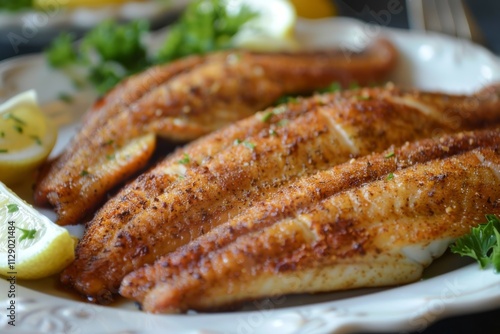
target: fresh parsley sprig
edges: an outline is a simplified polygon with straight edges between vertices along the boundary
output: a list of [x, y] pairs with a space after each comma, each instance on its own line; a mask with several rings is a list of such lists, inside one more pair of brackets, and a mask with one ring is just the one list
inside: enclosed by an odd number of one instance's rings
[[179, 20], [172, 28], [167, 39], [156, 56], [156, 62], [162, 63], [174, 60], [192, 54], [202, 54], [217, 50], [227, 49], [232, 47], [232, 38], [244, 24], [253, 18], [257, 15], [246, 6], [242, 6], [240, 10], [236, 13], [227, 4], [227, 0], [196, 0], [189, 5]]
[[111, 20], [107, 20], [98, 25], [85, 36], [79, 44], [74, 45], [75, 35], [64, 33], [59, 35], [45, 52], [49, 64], [55, 68], [63, 69], [74, 65], [83, 67], [87, 69], [87, 80], [92, 83], [99, 93], [105, 93], [125, 77], [142, 70], [151, 64], [147, 57], [146, 47], [142, 44], [142, 37], [149, 29], [148, 23], [143, 20], [138, 20], [125, 24], [118, 24]]
[[455, 243], [450, 246], [451, 252], [465, 256], [471, 257], [478, 261], [478, 262], [483, 269], [491, 265], [497, 273], [500, 273], [500, 219], [497, 215], [491, 214], [486, 215], [487, 222], [471, 229], [470, 233], [456, 240]]
[[178, 163], [183, 164], [185, 165], [190, 163], [190, 156], [186, 153], [184, 153], [183, 156], [183, 158], [178, 161]]
[[87, 69], [86, 80], [94, 86], [100, 94], [104, 94], [124, 78], [145, 69], [153, 64], [164, 63], [192, 54], [200, 54], [232, 47], [231, 39], [240, 29], [244, 24], [257, 15], [244, 5], [236, 12], [227, 6], [227, 0], [195, 0], [189, 4], [181, 17], [170, 29], [168, 36], [156, 54], [148, 54], [146, 47], [142, 41], [150, 28], [146, 21], [140, 20], [132, 21], [126, 24], [120, 24], [113, 21], [105, 21], [87, 33], [79, 43], [75, 44], [75, 36], [68, 34], [62, 34], [53, 41], [51, 45], [45, 52], [50, 65], [56, 68], [67, 69], [74, 65]]

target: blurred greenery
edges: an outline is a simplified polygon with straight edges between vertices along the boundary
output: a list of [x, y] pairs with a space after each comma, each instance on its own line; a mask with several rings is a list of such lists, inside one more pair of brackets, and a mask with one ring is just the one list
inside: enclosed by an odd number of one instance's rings
[[213, 51], [226, 49], [231, 47], [231, 39], [239, 30], [241, 26], [257, 15], [244, 5], [237, 12], [230, 12], [226, 4], [226, 0], [196, 0], [191, 3], [180, 18], [172, 27], [166, 39], [156, 55], [148, 55], [146, 48], [143, 44], [143, 37], [150, 30], [147, 22], [142, 20], [132, 21], [126, 24], [121, 24], [111, 21], [105, 21], [93, 29], [84, 36], [80, 43], [75, 44], [75, 36], [63, 33], [56, 38], [46, 50], [46, 55], [49, 62], [54, 68], [63, 68], [75, 65], [85, 67], [88, 71], [87, 79], [102, 95], [124, 78], [145, 69], [153, 64], [169, 62], [182, 57], [193, 54], [203, 54]]
[[50, 65], [56, 68], [63, 68], [75, 65], [85, 67], [88, 71], [88, 79], [100, 93], [104, 93], [114, 86], [125, 77], [140, 71], [149, 65], [146, 48], [142, 43], [142, 37], [149, 29], [148, 21], [137, 20], [126, 24], [120, 25], [112, 21], [105, 21], [92, 30], [76, 46], [74, 43], [75, 37], [67, 33], [63, 33], [57, 37], [46, 51], [46, 56]]

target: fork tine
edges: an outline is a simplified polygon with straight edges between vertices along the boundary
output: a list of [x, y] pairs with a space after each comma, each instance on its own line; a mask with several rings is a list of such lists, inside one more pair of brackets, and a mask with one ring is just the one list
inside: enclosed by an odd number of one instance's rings
[[484, 39], [473, 18], [466, 4], [463, 0], [406, 0], [406, 4], [408, 15], [409, 24], [411, 29], [425, 31], [430, 30], [444, 33], [461, 38], [469, 39], [477, 43], [484, 44]]
[[463, 0], [453, 0], [451, 4], [452, 4], [451, 9], [456, 19], [457, 27], [457, 35], [458, 37], [470, 39], [475, 42], [481, 44], [485, 44], [484, 38], [477, 25], [466, 4]]
[[456, 19], [457, 25], [457, 36], [463, 38], [472, 39], [471, 29], [465, 11], [462, 1], [458, 0], [452, 0], [450, 9]]
[[410, 28], [416, 30], [424, 31], [426, 30], [424, 13], [422, 0], [406, 0], [406, 5], [408, 17], [409, 24]]
[[426, 1], [431, 2], [435, 5], [437, 15], [439, 18], [439, 22], [441, 27], [440, 31], [453, 36], [457, 36], [457, 29], [454, 16], [451, 7], [450, 2], [456, 3], [456, 0], [428, 0]]
[[423, 0], [423, 9], [425, 22], [426, 30], [437, 31], [443, 31], [443, 26], [441, 22], [441, 19], [439, 11], [440, 9], [435, 0]]

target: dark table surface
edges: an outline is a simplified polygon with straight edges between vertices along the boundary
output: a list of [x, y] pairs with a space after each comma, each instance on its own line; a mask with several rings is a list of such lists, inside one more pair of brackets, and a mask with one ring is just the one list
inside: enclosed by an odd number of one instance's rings
[[[498, 308], [484, 312], [457, 316], [440, 320], [419, 333], [426, 334], [445, 334], [449, 333], [458, 334], [464, 333], [500, 334], [500, 304]], [[467, 2], [472, 12], [476, 18], [479, 26], [484, 34], [486, 46], [495, 53], [500, 56], [500, 1], [496, 0], [468, 0]], [[371, 10], [377, 11], [382, 10], [387, 7], [387, 1], [335, 0], [341, 15], [354, 17], [368, 21], [374, 21], [369, 12]], [[42, 38], [34, 38], [27, 43], [20, 46], [19, 52], [14, 52], [8, 40], [6, 31], [0, 31], [0, 60], [20, 54], [40, 51], [43, 46], [47, 41]], [[400, 28], [408, 28], [408, 22], [406, 11], [402, 11], [401, 13], [392, 17], [388, 25]], [[164, 22], [170, 22], [172, 18], [168, 16]], [[470, 309], [477, 309], [472, 304]], [[401, 1], [401, 5], [404, 6], [404, 1]]]

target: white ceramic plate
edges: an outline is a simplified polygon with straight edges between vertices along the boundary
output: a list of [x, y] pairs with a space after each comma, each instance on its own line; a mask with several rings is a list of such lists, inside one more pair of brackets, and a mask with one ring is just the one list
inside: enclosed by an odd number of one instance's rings
[[[312, 295], [284, 296], [248, 304], [242, 311], [230, 313], [174, 315], [153, 315], [142, 313], [131, 302], [123, 301], [111, 306], [98, 306], [81, 302], [71, 294], [57, 288], [56, 278], [52, 278], [33, 282], [17, 282], [15, 286], [16, 331], [27, 333], [39, 332], [54, 333], [201, 333], [351, 333], [359, 331], [388, 331], [421, 330], [438, 319], [446, 316], [485, 310], [500, 306], [500, 276], [491, 270], [483, 271], [477, 265], [455, 255], [446, 254], [427, 269], [423, 280], [412, 284], [384, 289], [365, 289], [335, 293]], [[401, 60], [392, 80], [399, 85], [451, 92], [471, 92], [491, 82], [500, 80], [500, 62], [495, 56], [481, 47], [440, 35], [426, 35], [370, 26], [348, 19], [330, 19], [319, 21], [299, 21], [298, 36], [307, 47], [324, 47], [338, 44], [343, 48], [360, 46], [380, 35], [385, 35], [394, 41], [401, 53]], [[41, 101], [61, 127], [59, 139], [54, 154], [58, 153], [73, 135], [80, 116], [92, 99], [92, 92], [82, 92], [71, 107], [61, 102], [53, 102], [61, 92], [71, 91], [71, 85], [65, 77], [48, 69], [40, 56], [28, 56], [0, 63], [0, 99], [30, 88], [37, 89]], [[10, 301], [7, 295], [10, 283], [0, 279], [0, 329], [12, 329], [4, 312]], [[31, 196], [29, 181], [24, 186], [14, 189], [22, 196], [29, 200]], [[54, 213], [44, 210], [49, 217], [54, 218]]]

